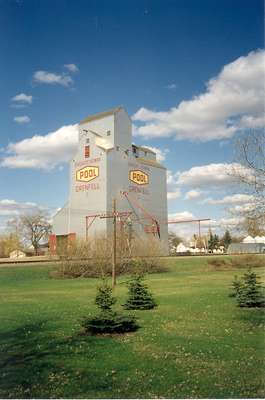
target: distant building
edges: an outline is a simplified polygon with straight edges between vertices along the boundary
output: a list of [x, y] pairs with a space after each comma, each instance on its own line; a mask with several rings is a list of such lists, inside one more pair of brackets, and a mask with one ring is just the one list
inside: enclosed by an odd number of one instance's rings
[[245, 243], [265, 243], [265, 236], [257, 236], [253, 238], [254, 237], [248, 236], [245, 238], [244, 238], [242, 242]]
[[235, 254], [254, 253], [264, 253], [265, 255], [265, 237], [263, 236], [258, 236], [254, 238], [250, 236], [246, 236], [241, 243], [232, 243], [228, 248], [227, 253], [230, 254]]
[[207, 253], [206, 249], [204, 248], [199, 248], [190, 246], [190, 247], [187, 246], [182, 243], [179, 243], [178, 246], [173, 247], [170, 252], [172, 255], [175, 254], [181, 255], [182, 254], [203, 254]]
[[182, 243], [178, 243], [180, 244], [176, 247], [176, 253], [185, 253], [190, 251], [191, 250]]
[[21, 258], [26, 257], [26, 253], [22, 252], [24, 251], [19, 250], [15, 250], [13, 251], [9, 254], [9, 258], [13, 259], [17, 258]]

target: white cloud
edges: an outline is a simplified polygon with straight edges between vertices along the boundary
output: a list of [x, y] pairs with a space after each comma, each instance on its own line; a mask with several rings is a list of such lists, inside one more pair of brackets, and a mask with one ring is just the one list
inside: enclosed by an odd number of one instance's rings
[[147, 147], [151, 150], [155, 152], [156, 154], [157, 161], [161, 162], [165, 161], [166, 157], [166, 156], [169, 152], [169, 149], [161, 149], [156, 147], [152, 147], [148, 145]]
[[67, 162], [71, 160], [77, 148], [78, 140], [78, 124], [72, 125], [64, 126], [55, 131], [43, 136], [39, 135], [36, 135], [31, 138], [25, 139], [19, 142], [9, 144], [6, 150], [7, 155], [2, 159], [0, 164], [2, 167], [15, 168], [27, 168], [44, 169], [48, 170], [53, 168], [63, 162]]
[[177, 175], [173, 174], [171, 170], [167, 170], [167, 198], [168, 200], [172, 200], [180, 197], [181, 196], [181, 192], [179, 187], [177, 187], [176, 176]]
[[242, 217], [248, 213], [254, 210], [255, 210], [255, 202], [251, 201], [252, 202], [240, 205], [236, 205], [230, 208], [229, 209], [230, 214], [235, 215], [242, 216]]
[[28, 104], [32, 104], [33, 96], [31, 95], [26, 95], [25, 93], [21, 93], [15, 96], [11, 99], [14, 103], [15, 102], [26, 104], [24, 103]]
[[[179, 223], [173, 223], [168, 225], [168, 228], [169, 232], [173, 232], [181, 237], [185, 240], [191, 239], [194, 234], [198, 234], [198, 222], [190, 222], [188, 223], [183, 221], [190, 221], [196, 219], [196, 218], [193, 213], [192, 213], [188, 211], [184, 211], [182, 212], [170, 213], [168, 216], [168, 221], [173, 221]], [[201, 232], [204, 233], [208, 230], [209, 225], [208, 223], [205, 227], [202, 222], [201, 225]]]
[[168, 186], [173, 185], [173, 186], [176, 185], [176, 175], [172, 173], [172, 171], [171, 170], [167, 170], [167, 184]]
[[175, 90], [177, 86], [175, 83], [172, 83], [167, 85], [166, 84], [165, 88], [171, 90]]
[[222, 199], [215, 199], [209, 198], [204, 200], [203, 203], [215, 205], [219, 204], [223, 205], [228, 204], [240, 204], [249, 203], [254, 201], [254, 196], [245, 194], [233, 194], [235, 195], [226, 196]]
[[6, 199], [2, 199], [4, 200], [0, 200], [0, 216], [8, 217], [17, 216], [22, 213], [25, 212], [29, 211], [36, 210], [40, 207], [35, 203], [29, 202], [18, 202], [14, 200]]
[[73, 80], [69, 75], [65, 74], [60, 75], [50, 72], [40, 70], [35, 72], [33, 78], [36, 83], [51, 84], [58, 84], [64, 86], [69, 86], [73, 84]]
[[180, 185], [185, 185], [197, 187], [206, 187], [211, 186], [215, 187], [231, 185], [235, 182], [234, 172], [239, 171], [246, 176], [250, 176], [250, 171], [245, 168], [241, 165], [237, 163], [230, 163], [232, 164], [224, 163], [211, 164], [192, 167], [191, 169], [178, 173], [177, 184]]
[[14, 121], [20, 124], [30, 123], [28, 122], [30, 122], [30, 118], [28, 116], [24, 115], [25, 116], [18, 116], [14, 117]]
[[257, 50], [239, 58], [224, 67], [217, 77], [210, 79], [205, 92], [187, 101], [182, 101], [178, 106], [162, 112], [153, 111], [143, 107], [136, 112], [133, 117], [134, 121], [142, 125], [134, 127], [134, 134], [147, 138], [154, 137], [166, 137], [173, 136], [179, 139], [186, 139], [198, 141], [207, 141], [217, 139], [226, 139], [232, 137], [237, 130], [241, 130], [250, 127], [260, 127], [264, 126], [264, 117], [263, 113], [264, 105], [264, 90], [265, 74], [264, 70], [265, 56], [265, 50]]
[[237, 226], [245, 219], [242, 217], [232, 217], [230, 218], [222, 218], [217, 221], [216, 224], [220, 227], [227, 229], [232, 229], [237, 228]]
[[196, 219], [192, 213], [188, 211], [184, 211], [182, 212], [170, 213], [168, 216], [168, 220], [171, 221], [175, 221], [180, 222], [189, 220], [193, 220]]
[[245, 115], [240, 119], [239, 124], [240, 128], [244, 129], [245, 128], [249, 128], [256, 129], [263, 128], [265, 125], [265, 115], [257, 116]]
[[198, 198], [202, 196], [202, 191], [195, 189], [193, 190], [188, 191], [185, 195], [185, 199], [189, 200], [193, 200]]
[[175, 188], [175, 190], [169, 191], [167, 191], [167, 199], [169, 200], [173, 200], [177, 198], [181, 197], [181, 192], [179, 188]]
[[79, 68], [74, 64], [73, 63], [71, 64], [65, 64], [64, 67], [68, 70], [70, 71], [68, 72], [75, 73], [79, 72]]
[[43, 212], [47, 215], [49, 223], [53, 223], [52, 222], [53, 217], [58, 210], [54, 208], [46, 207], [41, 206], [33, 202], [19, 202], [15, 200], [6, 199], [2, 199], [0, 202], [0, 229], [1, 233], [5, 233], [8, 229], [8, 223], [15, 221], [19, 217], [24, 214], [29, 214], [39, 212]]

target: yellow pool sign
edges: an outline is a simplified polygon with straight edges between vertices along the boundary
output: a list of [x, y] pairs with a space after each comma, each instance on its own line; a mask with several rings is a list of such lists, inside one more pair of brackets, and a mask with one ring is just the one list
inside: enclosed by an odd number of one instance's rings
[[88, 182], [94, 179], [99, 176], [99, 167], [95, 166], [87, 166], [77, 171], [76, 172], [76, 180], [82, 182]]
[[133, 182], [139, 185], [145, 185], [149, 183], [149, 176], [144, 172], [140, 170], [133, 170], [129, 171], [129, 179]]

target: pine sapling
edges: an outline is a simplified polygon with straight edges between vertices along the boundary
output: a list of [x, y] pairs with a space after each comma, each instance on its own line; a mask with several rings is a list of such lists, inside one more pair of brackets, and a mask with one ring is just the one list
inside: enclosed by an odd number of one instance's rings
[[138, 309], [143, 310], [152, 309], [157, 306], [157, 304], [154, 299], [152, 294], [149, 290], [146, 284], [143, 283], [143, 275], [137, 274], [130, 280], [128, 286], [129, 290], [128, 294], [128, 298], [123, 306], [126, 309], [131, 309], [136, 310]]
[[95, 300], [95, 304], [99, 307], [102, 312], [109, 311], [111, 311], [112, 307], [116, 302], [116, 299], [113, 297], [112, 292], [112, 288], [108, 285], [106, 281], [103, 280], [103, 284], [98, 287], [96, 296]]
[[265, 300], [263, 292], [263, 288], [256, 273], [250, 269], [243, 275], [243, 282], [241, 287], [236, 297], [238, 305], [241, 307], [265, 307]]
[[108, 285], [106, 281], [102, 281], [104, 282], [97, 288], [97, 292], [95, 302], [98, 307], [100, 311], [97, 315], [88, 318], [84, 318], [82, 324], [84, 329], [86, 333], [94, 334], [115, 333], [123, 333], [137, 330], [138, 327], [135, 316], [129, 315], [124, 315], [113, 311], [112, 307], [116, 302], [116, 298], [114, 298], [112, 292], [112, 288]]

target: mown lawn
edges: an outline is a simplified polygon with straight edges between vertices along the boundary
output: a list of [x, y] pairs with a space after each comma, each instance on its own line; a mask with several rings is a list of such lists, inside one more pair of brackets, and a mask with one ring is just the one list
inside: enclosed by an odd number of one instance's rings
[[[235, 274], [243, 274], [242, 270], [217, 271], [208, 267], [205, 257], [163, 260], [170, 266], [170, 272], [148, 276], [147, 281], [159, 303], [159, 307], [152, 311], [141, 311], [136, 313], [142, 328], [136, 332], [121, 336], [92, 337], [79, 335], [81, 318], [95, 310], [94, 301], [97, 279], [62, 280], [49, 278], [49, 266], [23, 266], [0, 268], [0, 366], [0, 398], [153, 398], [157, 397], [176, 398], [252, 398], [265, 396], [264, 369], [264, 311], [256, 309], [250, 310], [237, 308], [233, 299], [228, 297], [228, 288]], [[124, 277], [119, 279], [115, 294], [121, 304], [127, 291]], [[259, 274], [265, 275], [264, 269], [258, 268]]]

